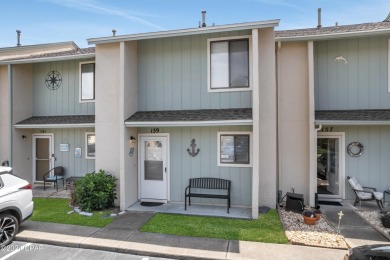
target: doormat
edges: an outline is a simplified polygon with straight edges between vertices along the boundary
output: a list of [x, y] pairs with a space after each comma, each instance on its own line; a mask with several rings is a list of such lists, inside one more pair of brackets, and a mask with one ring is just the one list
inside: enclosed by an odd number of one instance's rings
[[340, 202], [328, 201], [318, 201], [318, 204], [325, 205], [339, 206], [343, 206]]
[[141, 202], [140, 205], [143, 206], [150, 207], [159, 206], [165, 203], [153, 202]]

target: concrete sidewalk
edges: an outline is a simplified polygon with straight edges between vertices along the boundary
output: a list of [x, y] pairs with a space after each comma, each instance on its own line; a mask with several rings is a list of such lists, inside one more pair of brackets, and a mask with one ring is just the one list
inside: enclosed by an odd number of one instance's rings
[[178, 259], [314, 259], [342, 259], [347, 252], [346, 250], [330, 249], [301, 246], [291, 245], [285, 245], [240, 241], [190, 237], [184, 237], [154, 233], [138, 232], [139, 228], [155, 214], [151, 212], [127, 212], [115, 218], [113, 222], [104, 228], [84, 227], [80, 226], [29, 221], [25, 222], [20, 228], [20, 233], [16, 236], [16, 240], [22, 241], [91, 249], [95, 249], [140, 255], [153, 256]]

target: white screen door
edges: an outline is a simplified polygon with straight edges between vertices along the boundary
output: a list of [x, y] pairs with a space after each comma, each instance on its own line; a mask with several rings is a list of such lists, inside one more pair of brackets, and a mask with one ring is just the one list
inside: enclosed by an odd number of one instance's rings
[[324, 200], [343, 199], [345, 196], [344, 192], [345, 188], [345, 156], [344, 133], [330, 132], [319, 132], [317, 136], [317, 192], [320, 200]]
[[140, 197], [141, 201], [156, 201], [167, 202], [168, 198], [168, 171], [167, 167], [168, 141], [168, 136], [141, 136], [139, 140], [140, 148], [140, 184]]
[[51, 134], [33, 134], [33, 159], [34, 157], [33, 166], [33, 181], [36, 182], [43, 181], [43, 175], [47, 172], [54, 167], [53, 146], [53, 140], [54, 136]]

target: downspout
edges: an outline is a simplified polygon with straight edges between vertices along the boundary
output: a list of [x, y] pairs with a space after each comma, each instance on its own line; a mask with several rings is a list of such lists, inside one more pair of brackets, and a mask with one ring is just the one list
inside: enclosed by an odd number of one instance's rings
[[10, 63], [8, 66], [8, 92], [9, 108], [9, 136], [10, 144], [8, 148], [9, 158], [9, 164], [12, 168], [13, 164], [13, 79], [12, 66]]
[[276, 80], [276, 111], [277, 117], [276, 124], [277, 134], [276, 138], [277, 146], [277, 174], [278, 172], [276, 184], [277, 182], [277, 192], [278, 192], [277, 196], [278, 200], [277, 202], [278, 204], [281, 202], [282, 196], [282, 192], [284, 192], [280, 189], [281, 185], [281, 158], [280, 160], [281, 155], [280, 153], [281, 149], [279, 140], [280, 136], [281, 135], [279, 126], [280, 126], [279, 99], [279, 62], [279, 51], [280, 51], [282, 47], [282, 43], [277, 41], [275, 51], [275, 68], [276, 74], [275, 72]]

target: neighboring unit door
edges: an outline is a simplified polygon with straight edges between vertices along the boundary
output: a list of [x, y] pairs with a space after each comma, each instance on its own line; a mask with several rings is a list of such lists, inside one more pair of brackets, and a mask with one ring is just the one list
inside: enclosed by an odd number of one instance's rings
[[34, 182], [43, 181], [43, 175], [47, 172], [54, 167], [53, 143], [53, 134], [34, 134], [33, 137], [33, 159], [34, 157], [33, 166], [33, 178]]
[[168, 136], [140, 136], [139, 141], [140, 139], [140, 162], [140, 197], [141, 201], [156, 201], [167, 202], [168, 198], [168, 171], [167, 167], [168, 141]]
[[324, 132], [319, 132], [317, 138], [317, 192], [320, 200], [340, 200], [344, 198], [345, 169], [344, 142], [344, 133]]

